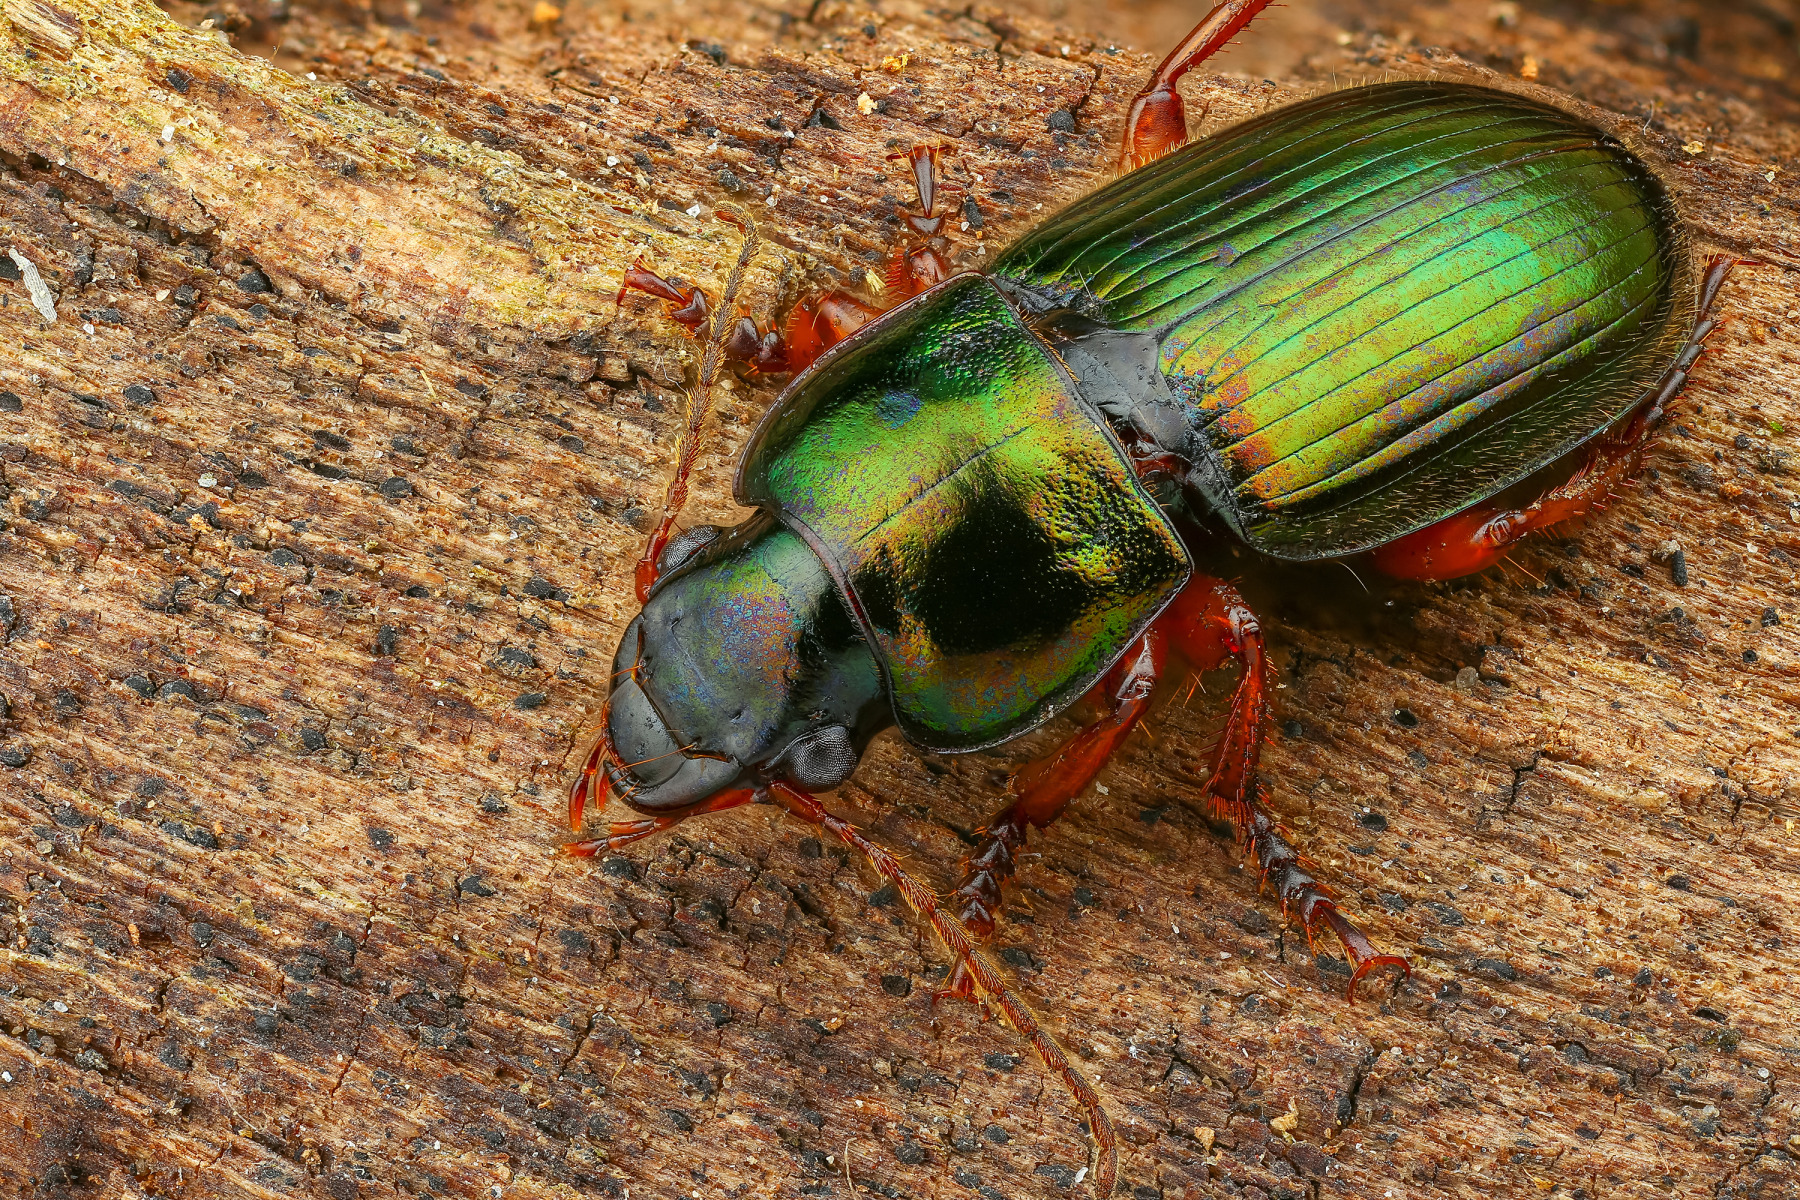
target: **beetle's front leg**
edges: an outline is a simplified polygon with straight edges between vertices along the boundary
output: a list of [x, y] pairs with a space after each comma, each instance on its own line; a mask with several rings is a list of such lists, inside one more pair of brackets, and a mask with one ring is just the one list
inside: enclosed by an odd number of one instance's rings
[[1226, 46], [1268, 4], [1270, 0], [1226, 0], [1212, 9], [1177, 47], [1165, 59], [1132, 102], [1127, 115], [1120, 160], [1121, 170], [1137, 169], [1184, 145], [1188, 139], [1184, 104], [1176, 88], [1181, 77]]
[[1297, 912], [1310, 939], [1315, 925], [1322, 924], [1338, 937], [1352, 963], [1350, 995], [1363, 975], [1382, 966], [1395, 966], [1410, 974], [1410, 967], [1402, 957], [1378, 953], [1363, 932], [1340, 913], [1328, 893], [1304, 867], [1266, 809], [1256, 773], [1269, 718], [1267, 664], [1260, 622], [1231, 583], [1197, 575], [1157, 621], [1175, 649], [1197, 670], [1210, 670], [1235, 660], [1241, 670], [1227, 722], [1215, 753], [1206, 793], [1209, 815], [1231, 822], [1257, 862], [1264, 880], [1272, 883], [1285, 911]]
[[607, 837], [582, 840], [565, 844], [564, 849], [576, 857], [591, 857], [603, 850], [616, 850], [635, 841], [658, 834], [692, 817], [725, 811], [748, 804], [762, 802], [762, 795], [753, 789], [734, 789], [718, 793], [698, 804], [676, 813], [627, 821], [611, 822]]
[[[1138, 641], [1093, 691], [1108, 703], [1108, 715], [1081, 730], [1050, 756], [1029, 764], [1013, 778], [1014, 799], [994, 814], [975, 853], [965, 860], [965, 875], [950, 896], [962, 924], [978, 937], [991, 936], [1002, 901], [1002, 885], [1012, 877], [1029, 828], [1043, 829], [1062, 815], [1071, 801], [1085, 789], [1147, 711], [1166, 658], [1166, 642], [1154, 628]], [[964, 999], [973, 997], [973, 983], [960, 963], [943, 994]]]
[[[661, 276], [640, 260], [625, 272], [616, 301], [621, 306], [628, 292], [637, 291], [664, 301], [667, 317], [697, 337], [707, 328], [711, 314], [711, 303], [703, 289]], [[726, 333], [723, 348], [728, 357], [746, 364], [758, 373], [781, 373], [791, 369], [782, 338], [777, 332], [760, 330], [752, 318], [746, 315], [738, 318]]]

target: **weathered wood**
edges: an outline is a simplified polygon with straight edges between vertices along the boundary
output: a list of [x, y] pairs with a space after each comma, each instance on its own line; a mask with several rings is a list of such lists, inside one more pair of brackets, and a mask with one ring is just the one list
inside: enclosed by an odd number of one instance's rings
[[[803, 287], [862, 280], [897, 234], [898, 148], [941, 139], [974, 208], [957, 241], [968, 264], [1107, 174], [1121, 111], [1151, 59], [1022, 13], [898, 1], [581, 7], [534, 26], [529, 5], [355, 5], [226, 21], [293, 75], [134, 1], [4, 0], [0, 34], [0, 250], [16, 247], [59, 297], [51, 325], [0, 265], [0, 693], [0, 893], [0, 1193], [7, 1196], [760, 1195], [1055, 1195], [1087, 1156], [1072, 1108], [1005, 1029], [930, 998], [944, 959], [855, 862], [769, 810], [742, 811], [595, 864], [559, 856], [559, 799], [603, 697], [647, 508], [658, 499], [688, 347], [650, 309], [611, 298], [633, 256], [711, 282], [736, 248], [714, 205], [753, 206], [769, 239], [748, 298], [764, 314]], [[1792, 982], [1800, 920], [1795, 489], [1796, 52], [1775, 5], [1682, 23], [1686, 9], [1567, 6], [1559, 19], [1480, 2], [1419, 11], [1371, 4], [1345, 34], [1309, 10], [1298, 82], [1211, 76], [1193, 84], [1216, 125], [1341, 77], [1451, 67], [1537, 75], [1664, 160], [1703, 250], [1744, 252], [1721, 329], [1648, 476], [1584, 529], [1457, 586], [1359, 588], [1340, 567], [1246, 579], [1277, 639], [1279, 735], [1264, 759], [1278, 811], [1379, 940], [1414, 957], [1411, 982], [1355, 1006], [1190, 811], [1221, 682], [1172, 709], [1037, 846], [996, 944], [1022, 989], [1104, 1091], [1125, 1137], [1123, 1191], [1134, 1196], [1771, 1196], [1799, 1190]], [[940, 760], [883, 742], [835, 801], [942, 887], [1017, 761], [1067, 727], [998, 754]], [[726, 397], [694, 516], [730, 519], [728, 463], [775, 389], [761, 382]], [[1292, 38], [1278, 9], [1251, 36]]]

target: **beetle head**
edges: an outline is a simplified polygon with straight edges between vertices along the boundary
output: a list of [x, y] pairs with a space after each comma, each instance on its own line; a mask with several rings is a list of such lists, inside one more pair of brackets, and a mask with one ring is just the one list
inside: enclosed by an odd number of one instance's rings
[[778, 777], [808, 791], [830, 790], [849, 776], [869, 738], [889, 720], [879, 667], [828, 574], [803, 539], [764, 515], [728, 531], [699, 526], [671, 542], [662, 557], [658, 582], [641, 612], [626, 628], [615, 662], [606, 733], [616, 760], [608, 769], [609, 780], [622, 799], [639, 811], [664, 814], [681, 811], [727, 789], [761, 786]]

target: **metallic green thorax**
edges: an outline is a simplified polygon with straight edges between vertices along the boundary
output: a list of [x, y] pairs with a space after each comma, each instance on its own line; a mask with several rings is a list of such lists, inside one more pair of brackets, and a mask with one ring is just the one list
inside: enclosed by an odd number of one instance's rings
[[934, 749], [967, 750], [1007, 739], [1037, 724], [1087, 690], [1178, 590], [1190, 571], [1188, 555], [1167, 519], [1138, 483], [1134, 469], [1053, 356], [987, 280], [962, 275], [905, 304], [822, 358], [794, 382], [760, 428], [739, 470], [739, 499], [771, 510], [812, 544], [854, 605], [886, 670], [896, 719], [907, 736]]
[[1107, 328], [1153, 334], [1172, 397], [1186, 418], [1195, 486], [1251, 546], [1282, 558], [1308, 558], [1353, 552], [1402, 535], [1479, 501], [1567, 453], [1627, 412], [1674, 355], [1690, 321], [1692, 291], [1669, 202], [1654, 175], [1619, 144], [1573, 116], [1510, 94], [1459, 84], [1407, 82], [1344, 91], [1274, 112], [1182, 150], [1081, 200], [1011, 247], [992, 268], [1008, 289], [1078, 311]]

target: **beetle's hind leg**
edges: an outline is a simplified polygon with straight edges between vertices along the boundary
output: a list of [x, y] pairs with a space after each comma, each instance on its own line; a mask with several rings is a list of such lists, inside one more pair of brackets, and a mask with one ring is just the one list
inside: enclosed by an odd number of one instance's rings
[[1177, 85], [1182, 77], [1228, 44], [1268, 4], [1270, 0], [1226, 0], [1214, 7], [1166, 58], [1133, 100], [1127, 115], [1119, 165], [1124, 171], [1139, 168], [1183, 146], [1187, 140], [1186, 113]]
[[[1013, 778], [1014, 799], [990, 818], [976, 851], [965, 860], [965, 875], [949, 897], [962, 924], [981, 939], [992, 934], [1002, 901], [1002, 885], [1013, 876], [1030, 828], [1043, 829], [1062, 815], [1072, 800], [1083, 791], [1146, 713], [1167, 655], [1162, 634], [1152, 628], [1126, 654], [1091, 694], [1105, 697], [1108, 715], [1084, 728], [1050, 756], [1029, 764]], [[972, 1000], [974, 983], [960, 962], [943, 995]]]
[[1645, 392], [1633, 414], [1620, 428], [1578, 451], [1581, 463], [1566, 481], [1548, 490], [1524, 508], [1489, 500], [1379, 547], [1370, 554], [1375, 567], [1393, 577], [1426, 581], [1445, 580], [1480, 571], [1498, 561], [1522, 538], [1602, 508], [1623, 482], [1636, 473], [1666, 411], [1684, 387], [1689, 372], [1718, 323], [1714, 310], [1720, 289], [1738, 259], [1719, 257], [1712, 260], [1702, 284], [1695, 327], [1684, 345], [1660, 379]]
[[1285, 912], [1297, 914], [1310, 940], [1315, 926], [1322, 925], [1336, 935], [1351, 961], [1350, 995], [1365, 973], [1390, 965], [1410, 974], [1410, 966], [1400, 957], [1379, 953], [1361, 930], [1341, 914], [1327, 891], [1304, 867], [1267, 810], [1255, 775], [1269, 720], [1267, 667], [1260, 622], [1231, 583], [1197, 575], [1156, 623], [1193, 669], [1205, 671], [1235, 660], [1241, 671], [1224, 730], [1215, 751], [1206, 800], [1209, 815], [1227, 821], [1236, 829], [1267, 882], [1272, 884]]

